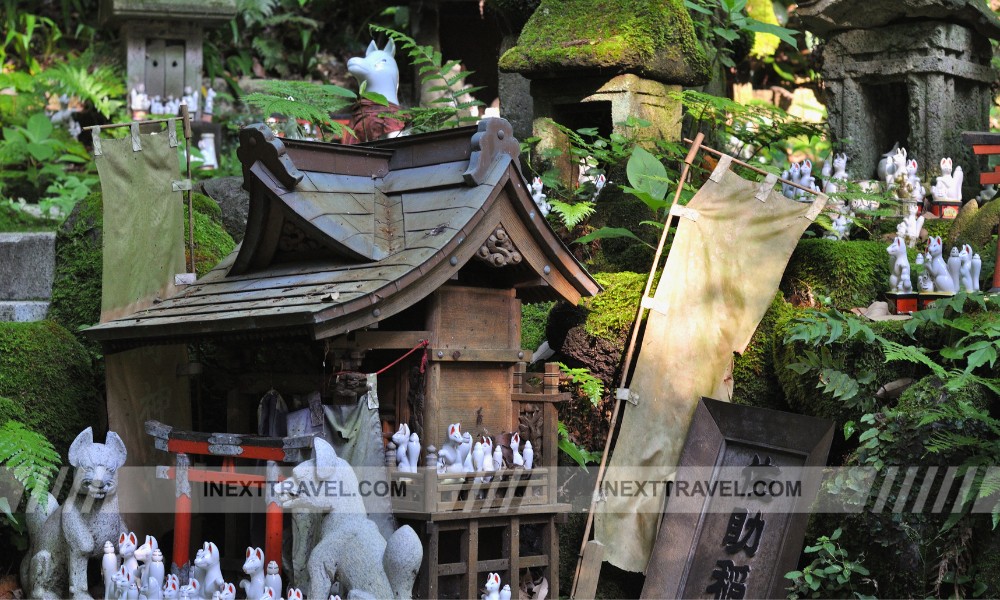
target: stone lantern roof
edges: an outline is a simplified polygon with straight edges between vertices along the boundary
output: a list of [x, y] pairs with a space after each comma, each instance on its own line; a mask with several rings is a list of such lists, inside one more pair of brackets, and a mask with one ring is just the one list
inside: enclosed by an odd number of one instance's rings
[[172, 21], [180, 20], [187, 21], [193, 20], [205, 25], [225, 23], [237, 15], [237, 0], [100, 0], [100, 20], [102, 24], [117, 23], [134, 19], [147, 20]]
[[848, 29], [870, 29], [910, 21], [942, 21], [966, 26], [989, 38], [1000, 39], [1000, 21], [984, 0], [896, 0], [889, 2], [873, 2], [869, 0], [801, 0], [795, 13], [805, 28], [821, 36]]
[[615, 75], [632, 73], [645, 78], [673, 84], [698, 85], [708, 80], [708, 62], [694, 31], [693, 23], [681, 0], [543, 0], [527, 22], [516, 44], [500, 58], [500, 70], [521, 73], [530, 78], [574, 77], [583, 74]]

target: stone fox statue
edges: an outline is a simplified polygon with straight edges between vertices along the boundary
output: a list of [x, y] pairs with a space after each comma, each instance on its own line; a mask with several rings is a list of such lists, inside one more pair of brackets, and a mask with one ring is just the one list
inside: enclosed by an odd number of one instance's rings
[[321, 539], [311, 551], [308, 560], [309, 582], [309, 598], [329, 598], [333, 581], [338, 581], [354, 595], [381, 599], [408, 599], [412, 597], [412, 587], [422, 560], [422, 544], [413, 529], [406, 525], [396, 530], [387, 542], [382, 536], [377, 525], [368, 518], [359, 489], [358, 479], [351, 465], [337, 456], [332, 446], [320, 438], [315, 438], [313, 458], [296, 466], [291, 476], [278, 486], [279, 500], [285, 510], [316, 511], [326, 513], [321, 526]]
[[69, 598], [88, 599], [87, 563], [89, 558], [102, 556], [105, 540], [115, 540], [128, 531], [120, 516], [117, 497], [117, 471], [125, 462], [127, 455], [124, 443], [116, 433], [109, 431], [104, 444], [94, 443], [92, 428], [87, 428], [76, 437], [69, 450], [69, 462], [75, 469], [73, 484], [65, 504], [60, 506], [50, 493], [46, 507], [29, 502], [26, 519], [30, 540], [29, 552], [21, 563], [21, 583], [31, 598]]

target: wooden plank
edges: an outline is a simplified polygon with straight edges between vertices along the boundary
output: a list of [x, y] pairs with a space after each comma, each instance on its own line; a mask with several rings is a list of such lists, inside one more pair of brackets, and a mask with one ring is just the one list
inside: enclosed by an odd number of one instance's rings
[[353, 194], [374, 194], [375, 182], [369, 177], [307, 171], [304, 178], [319, 192], [331, 192]]
[[980, 174], [980, 183], [983, 185], [1000, 184], [1000, 172], [987, 172]]
[[393, 254], [405, 248], [404, 221], [401, 197], [396, 196], [390, 197], [378, 190], [374, 197], [375, 213], [375, 235], [376, 245], [388, 254]]
[[467, 581], [467, 593], [466, 598], [477, 598], [479, 595], [479, 584], [478, 580], [479, 564], [478, 552], [479, 546], [479, 523], [477, 519], [472, 519], [469, 523], [468, 545], [466, 549], [467, 562], [468, 566]]
[[508, 338], [509, 332], [508, 319], [517, 317], [513, 312], [516, 301], [511, 290], [499, 290], [461, 286], [443, 286], [434, 293], [441, 299], [442, 320], [437, 343], [433, 347], [442, 350], [447, 356], [453, 350], [463, 350], [470, 347], [483, 350], [491, 349], [520, 351], [519, 344], [511, 345]]
[[355, 291], [341, 290], [334, 284], [320, 284], [322, 285], [296, 286], [292, 288], [274, 288], [241, 292], [233, 292], [218, 294], [208, 294], [189, 296], [175, 296], [164, 301], [158, 306], [169, 307], [176, 307], [193, 306], [210, 304], [251, 302], [278, 299], [284, 300], [283, 304], [291, 304], [302, 299], [339, 293], [340, 297], [327, 301], [334, 302], [343, 302], [357, 296], [359, 292]]
[[511, 393], [511, 400], [515, 402], [560, 402], [572, 399], [572, 394], [568, 392], [563, 392], [556, 394], [541, 394], [519, 393]]
[[269, 309], [259, 309], [252, 311], [234, 311], [214, 313], [187, 318], [183, 317], [158, 317], [153, 315], [140, 319], [133, 317], [126, 317], [118, 321], [126, 323], [141, 321], [142, 326], [172, 325], [184, 323], [217, 321], [231, 319], [239, 317], [259, 318], [263, 317], [294, 314], [301, 314], [304, 322], [312, 312], [299, 307], [276, 307]]
[[460, 349], [434, 348], [429, 351], [429, 359], [433, 361], [452, 362], [488, 362], [515, 363], [525, 360], [530, 360], [532, 352], [528, 350], [482, 349], [470, 349], [466, 348]]
[[[328, 260], [291, 263], [287, 265], [277, 264], [269, 266], [266, 270], [247, 274], [227, 275], [221, 263], [195, 284], [185, 289], [183, 295], [204, 285], [278, 278], [297, 275], [332, 274], [393, 266], [409, 266], [414, 267], [424, 262], [434, 252], [428, 252], [429, 247], [420, 245], [407, 248], [381, 261], [378, 265], [364, 264], [333, 264]], [[235, 257], [231, 254], [226, 260], [231, 262]], [[434, 246], [435, 250], [441, 246]], [[334, 275], [331, 280], [337, 279]]]
[[[535, 515], [545, 515], [558, 512], [568, 512], [572, 510], [572, 505], [560, 503], [562, 504], [534, 504], [518, 506], [515, 513], [522, 518]], [[426, 513], [422, 517], [437, 523], [441, 523], [466, 520], [471, 514], [456, 511]], [[480, 518], [488, 516], [509, 517], [510, 510], [492, 509], [487, 509], [475, 512], [475, 516]]]
[[974, 154], [979, 155], [991, 155], [1000, 154], [1000, 144], [995, 145], [974, 145], [973, 148]]
[[426, 330], [420, 331], [395, 331], [367, 330], [357, 332], [353, 340], [348, 340], [332, 342], [334, 346], [347, 348], [370, 349], [409, 349], [414, 347], [422, 340], [431, 339], [431, 332]]
[[221, 313], [255, 315], [260, 315], [264, 311], [280, 308], [295, 312], [307, 312], [311, 313], [326, 308], [331, 303], [322, 302], [319, 297], [305, 297], [284, 303], [274, 299], [236, 303], [232, 302], [175, 307], [169, 306], [153, 308], [125, 318], [140, 321], [153, 318], [164, 318], [171, 317], [182, 318]]
[[421, 190], [446, 186], [465, 186], [463, 175], [468, 166], [467, 159], [458, 161], [448, 162], [411, 168], [395, 169], [376, 183], [377, 187], [387, 194], [398, 193], [416, 189]]
[[545, 527], [548, 544], [548, 555], [549, 561], [548, 578], [551, 592], [555, 597], [559, 597], [559, 576], [560, 566], [559, 553], [560, 549], [558, 532], [555, 523], [555, 515], [549, 517], [548, 522]]
[[508, 534], [505, 539], [506, 545], [506, 554], [509, 558], [510, 562], [508, 574], [508, 581], [512, 590], [519, 589], [519, 576], [522, 565], [520, 558], [520, 518], [515, 516], [510, 519], [508, 527], [506, 531]]
[[433, 190], [408, 192], [401, 194], [405, 213], [410, 214], [446, 209], [462, 208], [471, 209], [479, 209], [483, 207], [488, 196], [487, 190], [480, 188], [455, 187]]
[[428, 523], [427, 526], [429, 540], [427, 557], [423, 562], [427, 569], [427, 576], [426, 581], [427, 589], [426, 598], [438, 598], [439, 571], [440, 539], [438, 526], [433, 523]]
[[296, 190], [297, 191], [282, 196], [280, 200], [288, 207], [307, 220], [326, 214], [353, 214], [360, 215], [373, 213], [374, 199], [374, 192], [368, 193], [307, 192]]
[[[195, 289], [187, 290], [181, 295], [188, 296], [273, 289], [290, 289], [300, 286], [327, 285], [334, 284], [346, 285], [368, 282], [386, 282], [396, 279], [395, 275], [401, 271], [405, 272], [412, 268], [396, 265], [382, 266], [376, 265], [369, 267], [342, 271], [313, 273], [275, 277], [264, 277], [257, 279], [246, 279], [207, 283]], [[351, 287], [344, 291], [354, 291], [358, 289]]]
[[404, 212], [404, 225], [408, 240], [410, 232], [416, 232], [443, 227], [449, 227], [453, 229], [461, 229], [479, 209], [466, 207], [455, 207], [414, 213], [410, 212]]

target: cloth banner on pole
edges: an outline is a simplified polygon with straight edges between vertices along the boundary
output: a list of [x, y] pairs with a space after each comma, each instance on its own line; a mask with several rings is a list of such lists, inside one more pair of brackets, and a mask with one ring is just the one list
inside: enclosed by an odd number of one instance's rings
[[[669, 255], [652, 302], [630, 389], [638, 399], [637, 404], [626, 404], [617, 441], [607, 466], [617, 476], [626, 478], [633, 467], [638, 480], [672, 480], [695, 408], [702, 396], [730, 399], [719, 392], [734, 352], [743, 352], [773, 298], [783, 272], [800, 236], [823, 207], [827, 198], [820, 194], [812, 203], [793, 201], [772, 190], [772, 185], [748, 181], [727, 169], [719, 169], [686, 206], [674, 212], [680, 217]], [[644, 571], [654, 543], [664, 498], [610, 496], [596, 505], [595, 538], [605, 546], [605, 560], [618, 567], [633, 572]]]
[[183, 242], [183, 209], [180, 192], [172, 191], [172, 182], [180, 178], [177, 148], [171, 146], [166, 132], [115, 139], [101, 139], [95, 159], [100, 177], [103, 202], [103, 265], [101, 323], [131, 314], [151, 305], [155, 297], [165, 298], [174, 292], [174, 274], [186, 272]]

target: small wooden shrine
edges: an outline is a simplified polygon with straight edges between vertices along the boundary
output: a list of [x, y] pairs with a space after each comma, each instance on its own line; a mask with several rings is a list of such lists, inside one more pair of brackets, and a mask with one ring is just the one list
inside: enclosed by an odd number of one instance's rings
[[[252, 429], [261, 395], [272, 385], [285, 395], [309, 393], [336, 370], [378, 374], [378, 419], [387, 434], [405, 422], [423, 443], [420, 474], [400, 473], [387, 455], [388, 478], [410, 482], [407, 496], [391, 499], [395, 519], [410, 524], [422, 538], [425, 556], [414, 592], [415, 598], [477, 597], [488, 572], [497, 572], [516, 592], [521, 568], [543, 569], [553, 590], [558, 590], [558, 514], [566, 509], [556, 498], [557, 424], [558, 367], [548, 365], [540, 384], [530, 389], [524, 371], [532, 352], [520, 347], [521, 302], [564, 300], [572, 303], [601, 289], [555, 235], [536, 208], [518, 163], [519, 145], [506, 120], [489, 118], [472, 127], [351, 146], [277, 139], [263, 124], [242, 130], [238, 152], [251, 202], [245, 239], [235, 252], [194, 284], [140, 312], [89, 329], [109, 353], [145, 345], [208, 341], [217, 344], [274, 346], [292, 342], [318, 348], [325, 370], [308, 375], [270, 374], [264, 386], [250, 364], [233, 381], [225, 435], [170, 431], [170, 422], [150, 426], [158, 448], [177, 454], [176, 465], [185, 467], [202, 452], [237, 453], [252, 445], [263, 458], [288, 465], [291, 446], [310, 452], [300, 437], [270, 443]], [[476, 435], [518, 432], [535, 447], [534, 470], [510, 470], [487, 485], [437, 474], [435, 455], [453, 422]], [[192, 541], [175, 536], [175, 545]]]

